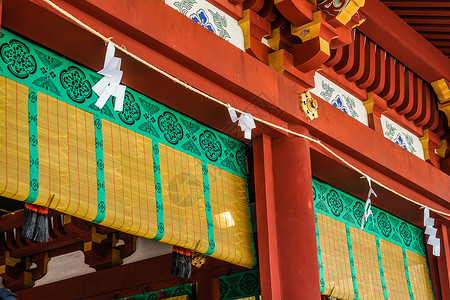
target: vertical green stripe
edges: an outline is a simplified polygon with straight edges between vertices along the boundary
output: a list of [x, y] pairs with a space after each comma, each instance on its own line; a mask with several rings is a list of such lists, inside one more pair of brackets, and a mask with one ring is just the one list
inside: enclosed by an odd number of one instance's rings
[[353, 284], [354, 292], [355, 296], [354, 299], [359, 299], [359, 294], [357, 284], [357, 280], [355, 271], [353, 254], [352, 247], [350, 230], [349, 225], [344, 225], [346, 226], [346, 230], [348, 247], [349, 256], [351, 271]]
[[320, 238], [318, 224], [318, 219], [316, 211], [315, 213], [315, 218], [316, 238], [317, 247], [318, 259], [318, 264], [320, 279], [320, 293], [322, 294], [325, 290], [325, 284], [323, 266], [322, 257], [320, 243]]
[[253, 253], [254, 259], [254, 263], [252, 267], [250, 267], [250, 269], [254, 268], [256, 266], [257, 262], [257, 258], [254, 240], [252, 221], [252, 217], [250, 204], [250, 200], [248, 190], [248, 181], [249, 180], [245, 179], [246, 187], [246, 192], [248, 208], [249, 217], [250, 229], [252, 244]]
[[204, 192], [205, 209], [207, 221], [208, 233], [209, 247], [205, 254], [206, 255], [210, 255], [214, 252], [215, 248], [214, 229], [211, 206], [210, 197], [209, 177], [208, 172], [208, 168], [207, 163], [202, 161], [203, 184]]
[[162, 194], [161, 173], [160, 169], [159, 148], [159, 144], [156, 140], [152, 140], [153, 156], [154, 174], [156, 205], [158, 229], [156, 236], [153, 238], [156, 240], [161, 240], [164, 235], [165, 230], [164, 229], [164, 224], [163, 203]]
[[104, 170], [103, 147], [102, 123], [102, 119], [99, 116], [94, 116], [95, 137], [96, 159], [97, 188], [98, 208], [97, 214], [95, 218], [92, 222], [97, 224], [103, 221], [105, 217], [106, 208], [105, 201], [105, 189]]
[[406, 253], [405, 248], [402, 248], [403, 256], [404, 265], [405, 271], [408, 287], [410, 298], [412, 300], [414, 300], [414, 298], [410, 281], [408, 266], [407, 261]]
[[379, 239], [377, 236], [376, 238], [377, 254], [379, 266], [381, 281], [383, 290], [384, 298], [386, 300], [388, 299], [387, 294], [387, 290], [385, 280], [383, 267], [382, 262], [381, 252]]
[[29, 203], [33, 203], [37, 198], [39, 191], [39, 167], [38, 144], [37, 121], [37, 91], [33, 88], [29, 88], [28, 105], [28, 114], [29, 136], [29, 148], [30, 170], [30, 191], [28, 196], [25, 201]]

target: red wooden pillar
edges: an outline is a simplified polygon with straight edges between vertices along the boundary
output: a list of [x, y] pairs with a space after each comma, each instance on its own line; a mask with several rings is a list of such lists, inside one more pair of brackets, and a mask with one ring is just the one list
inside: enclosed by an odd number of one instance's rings
[[219, 279], [213, 276], [212, 275], [212, 274], [208, 272], [199, 276], [199, 277], [196, 284], [196, 291], [197, 299], [200, 300], [220, 300], [220, 296]]
[[281, 299], [280, 282], [278, 260], [278, 250], [275, 206], [274, 188], [273, 181], [272, 152], [271, 138], [265, 135], [262, 135], [254, 139], [253, 144], [254, 173], [256, 206], [256, 216], [258, 232], [258, 244], [260, 276], [262, 299], [274, 300]]
[[[297, 137], [285, 137], [272, 140], [273, 169], [275, 204], [276, 230], [278, 249], [278, 260], [281, 294], [281, 299], [320, 299], [320, 288], [314, 214], [310, 149], [308, 140]], [[296, 132], [307, 133], [307, 129], [297, 127]]]
[[450, 243], [449, 245], [450, 239], [450, 233], [447, 226], [441, 225], [440, 227], [436, 226], [438, 229], [438, 237], [442, 240], [440, 241], [441, 245], [440, 255], [441, 256], [437, 257], [437, 261], [439, 276], [441, 291], [443, 300], [450, 300]]

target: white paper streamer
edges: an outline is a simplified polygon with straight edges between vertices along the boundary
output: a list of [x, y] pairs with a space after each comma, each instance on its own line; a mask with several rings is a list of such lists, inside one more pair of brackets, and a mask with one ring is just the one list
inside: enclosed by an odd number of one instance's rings
[[126, 87], [125, 85], [121, 85], [120, 82], [124, 73], [120, 70], [121, 64], [121, 58], [114, 57], [115, 51], [115, 47], [113, 43], [109, 42], [106, 53], [105, 58], [104, 65], [103, 69], [96, 73], [104, 76], [101, 80], [96, 83], [91, 89], [97, 94], [99, 98], [95, 104], [98, 108], [102, 109], [111, 95], [115, 97], [115, 104], [114, 109], [117, 111], [122, 111]]
[[251, 114], [245, 113], [241, 114], [238, 118], [235, 109], [228, 104], [228, 109], [230, 117], [234, 124], [237, 120], [238, 121], [238, 125], [244, 133], [245, 138], [250, 140], [251, 138], [251, 130], [255, 128], [256, 128], [256, 126], [253, 118]]
[[371, 178], [368, 176], [364, 176], [360, 178], [366, 178], [368, 182], [369, 188], [369, 190], [367, 198], [364, 209], [364, 213], [363, 217], [361, 221], [361, 230], [363, 230], [365, 222], [367, 222], [369, 218], [369, 216], [372, 216], [372, 225], [374, 229], [374, 220], [373, 213], [371, 209], [371, 200], [370, 198], [372, 194], [376, 197], [378, 197], [377, 196], [373, 189], [371, 185]]
[[426, 228], [425, 230], [425, 234], [429, 236], [427, 242], [427, 244], [431, 245], [433, 248], [433, 255], [436, 256], [440, 256], [440, 239], [436, 237], [437, 229], [433, 227], [435, 219], [430, 217], [429, 207], [424, 207], [424, 221], [423, 223]]

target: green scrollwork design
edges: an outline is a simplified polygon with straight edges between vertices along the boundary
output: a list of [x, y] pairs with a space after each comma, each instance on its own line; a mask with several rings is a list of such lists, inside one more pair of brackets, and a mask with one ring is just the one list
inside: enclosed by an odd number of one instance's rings
[[34, 74], [36, 71], [37, 66], [35, 58], [31, 54], [29, 48], [23, 43], [17, 40], [13, 39], [8, 42], [1, 45], [0, 50], [0, 55], [2, 59], [7, 65], [8, 70], [15, 76], [21, 79], [25, 79], [29, 77], [29, 75]]

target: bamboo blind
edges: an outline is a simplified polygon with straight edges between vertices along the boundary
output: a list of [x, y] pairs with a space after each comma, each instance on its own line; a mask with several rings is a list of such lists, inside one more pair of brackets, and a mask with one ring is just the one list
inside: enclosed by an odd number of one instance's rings
[[324, 183], [313, 180], [314, 203], [316, 214], [316, 232], [319, 262], [319, 270], [322, 294], [340, 299], [434, 299], [432, 291], [430, 277], [425, 255], [422, 230], [395, 217], [373, 206], [374, 223], [372, 227], [372, 219], [365, 225], [364, 230], [360, 230], [360, 223], [364, 212], [363, 202]]
[[247, 193], [245, 162], [245, 145], [219, 132], [215, 131], [128, 88], [126, 93], [123, 113], [114, 111], [112, 98], [101, 111], [95, 105], [97, 98], [90, 89], [99, 78], [97, 74], [35, 45], [2, 28], [0, 54], [0, 195], [5, 197], [49, 207], [58, 211], [121, 231], [190, 249], [245, 267], [252, 267], [255, 262]]

